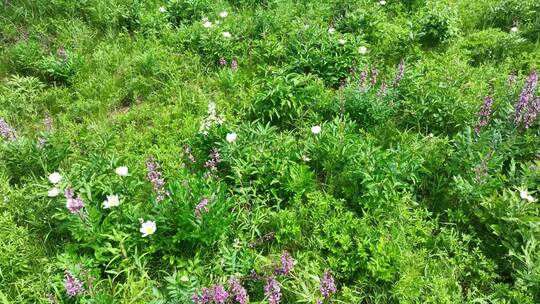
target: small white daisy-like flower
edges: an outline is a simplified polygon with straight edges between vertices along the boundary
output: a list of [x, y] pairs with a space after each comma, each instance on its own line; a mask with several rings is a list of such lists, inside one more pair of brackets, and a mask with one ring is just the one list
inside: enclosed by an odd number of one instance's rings
[[335, 29], [332, 27], [331, 26], [328, 30], [328, 33], [331, 34], [335, 33]]
[[127, 176], [128, 174], [128, 167], [125, 166], [121, 166], [115, 169], [115, 173], [119, 175], [120, 176]]
[[155, 233], [156, 229], [156, 223], [153, 221], [146, 221], [141, 224], [140, 232], [142, 233], [142, 237], [146, 237], [150, 235]]
[[315, 125], [317, 126], [313, 126], [311, 129], [311, 132], [316, 135], [320, 133], [321, 131], [321, 127], [319, 125]]
[[54, 197], [58, 196], [60, 192], [58, 188], [55, 187], [51, 189], [48, 192], [48, 197]]
[[517, 26], [513, 26], [510, 30], [511, 32], [516, 33], [518, 31], [518, 27]]
[[346, 40], [344, 39], [340, 39], [338, 40], [339, 44], [344, 45], [346, 42]]
[[308, 156], [304, 155], [302, 155], [301, 159], [305, 162], [309, 162], [311, 160]]
[[116, 207], [119, 206], [120, 203], [118, 195], [109, 195], [108, 197], [107, 195], [107, 200], [103, 202], [103, 208], [108, 209], [112, 207]]
[[220, 12], [219, 16], [222, 18], [226, 18], [228, 16], [228, 12], [224, 11]]
[[361, 46], [358, 48], [358, 52], [361, 54], [366, 54], [368, 50], [366, 46]]
[[159, 12], [164, 13], [166, 12], [166, 8], [164, 6], [160, 6], [162, 7], [159, 7]]
[[222, 33], [223, 37], [227, 38], [231, 38], [232, 36], [230, 32], [227, 31]]
[[386, 5], [386, 1], [384, 0], [382, 0], [378, 3], [383, 6]]
[[205, 21], [207, 22], [204, 22], [202, 26], [206, 28], [210, 28], [212, 25], [213, 24], [209, 21]]
[[60, 182], [62, 178], [61, 174], [57, 172], [52, 172], [54, 173], [50, 174], [48, 178], [49, 180], [52, 184], [56, 184]]
[[237, 138], [237, 134], [233, 132], [234, 133], [228, 133], [226, 136], [226, 141], [230, 143], [231, 143], [235, 142]]

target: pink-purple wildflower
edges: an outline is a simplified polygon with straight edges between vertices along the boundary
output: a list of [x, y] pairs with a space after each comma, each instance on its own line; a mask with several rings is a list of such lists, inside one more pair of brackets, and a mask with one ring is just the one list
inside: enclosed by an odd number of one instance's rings
[[215, 284], [212, 288], [212, 294], [214, 303], [219, 304], [224, 304], [227, 300], [229, 298], [229, 294], [225, 289], [223, 285], [219, 284]]
[[275, 270], [275, 274], [280, 274], [286, 276], [293, 270], [294, 266], [294, 261], [293, 259], [288, 252], [289, 251], [283, 251], [281, 256], [280, 259], [281, 264], [280, 267]]
[[264, 292], [270, 304], [279, 304], [282, 296], [281, 291], [279, 284], [275, 278], [276, 277], [271, 277], [267, 279], [266, 284], [264, 288]]
[[208, 207], [209, 199], [207, 198], [202, 198], [199, 202], [195, 207], [194, 213], [196, 217], [201, 218], [202, 216], [202, 212], [208, 213], [209, 211]]
[[321, 295], [325, 298], [327, 298], [337, 291], [334, 280], [333, 276], [327, 271], [325, 271], [322, 278], [321, 277], [320, 285], [320, 289]]
[[16, 138], [16, 134], [14, 129], [10, 127], [8, 123], [2, 118], [0, 118], [0, 136], [4, 138], [5, 140], [10, 141], [14, 141]]
[[147, 179], [152, 183], [154, 191], [156, 195], [156, 202], [161, 202], [169, 193], [164, 189], [165, 181], [162, 175], [161, 169], [158, 162], [156, 161], [154, 157], [149, 157], [146, 162], [146, 165], [148, 169]]
[[394, 87], [400, 86], [399, 85], [404, 76], [405, 72], [405, 63], [404, 59], [402, 59], [399, 64], [397, 68], [397, 71], [393, 84]]
[[64, 274], [64, 286], [69, 297], [72, 297], [81, 294], [85, 291], [82, 282], [73, 276], [70, 272], [66, 270]]
[[201, 293], [201, 294], [194, 293], [192, 296], [192, 302], [196, 304], [206, 304], [210, 303], [212, 299], [212, 295], [210, 289], [205, 287], [206, 288], [202, 288]]
[[371, 85], [374, 86], [377, 82], [378, 77], [379, 73], [379, 70], [375, 67], [374, 66], [371, 70]]
[[231, 293], [233, 298], [234, 296], [234, 300], [240, 304], [245, 304], [249, 302], [249, 297], [247, 293], [247, 290], [241, 285], [240, 280], [236, 277], [231, 277], [229, 280], [229, 284]]
[[534, 69], [527, 79], [518, 101], [515, 107], [515, 117], [514, 124], [517, 126], [523, 126], [528, 129], [536, 118], [537, 114], [540, 109], [540, 98], [534, 98], [534, 93], [538, 84], [538, 73]]
[[227, 62], [224, 57], [220, 57], [218, 61], [218, 65], [221, 67], [225, 67], [227, 64]]
[[73, 189], [67, 187], [64, 192], [65, 197], [67, 201], [66, 203], [66, 207], [72, 214], [76, 214], [80, 212], [82, 208], [84, 208], [85, 205], [83, 201], [80, 196], [75, 197]]
[[192, 153], [190, 146], [187, 144], [186, 143], [183, 147], [184, 153], [188, 158], [191, 163], [196, 163], [196, 160], [193, 154]]
[[233, 72], [238, 70], [238, 63], [236, 59], [233, 59], [231, 62], [231, 69]]
[[485, 96], [483, 105], [482, 106], [479, 113], [478, 114], [479, 118], [479, 122], [475, 128], [475, 132], [478, 136], [480, 132], [480, 129], [488, 124], [491, 115], [493, 102], [493, 97], [488, 95], [489, 96]]

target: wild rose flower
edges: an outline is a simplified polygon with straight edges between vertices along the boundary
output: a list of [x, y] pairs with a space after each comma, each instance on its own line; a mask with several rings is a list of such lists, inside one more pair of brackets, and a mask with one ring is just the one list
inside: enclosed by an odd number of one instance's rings
[[0, 136], [4, 138], [5, 140], [9, 141], [13, 141], [16, 139], [16, 135], [15, 130], [8, 125], [6, 121], [2, 118], [0, 118]]
[[320, 286], [320, 291], [322, 295], [324, 298], [328, 298], [329, 296], [337, 291], [335, 286], [334, 279], [331, 274], [327, 271], [325, 271], [322, 278], [321, 277]]
[[202, 212], [208, 213], [209, 211], [208, 207], [209, 199], [207, 198], [202, 198], [196, 206], [195, 205], [194, 213], [196, 217], [201, 218], [202, 216]]
[[153, 221], [146, 221], [141, 224], [140, 232], [142, 233], [142, 237], [146, 237], [155, 233], [156, 229], [156, 223]]
[[230, 32], [226, 31], [227, 32], [223, 32], [222, 34], [224, 38], [231, 38], [232, 36]]
[[384, 0], [382, 0], [378, 3], [382, 6], [386, 5], [386, 1]]
[[116, 207], [119, 206], [120, 203], [118, 195], [111, 195], [107, 196], [107, 201], [106, 199], [103, 203], [103, 208], [108, 209], [112, 207]]
[[394, 87], [400, 86], [399, 85], [405, 73], [405, 63], [404, 59], [402, 59], [399, 64], [397, 68], [397, 71], [393, 84]]
[[60, 182], [62, 179], [62, 178], [61, 174], [57, 172], [52, 172], [54, 173], [50, 174], [48, 178], [49, 180], [52, 184], [56, 184]]
[[518, 32], [518, 27], [517, 26], [513, 26], [510, 30], [513, 34], [514, 33]]
[[525, 190], [519, 190], [520, 195], [521, 199], [526, 200], [530, 203], [536, 202], [535, 201], [534, 197], [533, 197]]
[[316, 135], [320, 133], [321, 131], [321, 126], [319, 125], [315, 125], [317, 126], [313, 126], [311, 129], [311, 132]]
[[72, 189], [68, 187], [68, 188], [65, 189], [64, 194], [67, 201], [66, 202], [66, 208], [73, 214], [79, 213], [84, 206], [85, 206], [83, 201], [80, 197], [80, 196], [75, 197], [73, 189]]
[[264, 292], [270, 304], [279, 304], [282, 296], [281, 291], [279, 284], [274, 277], [271, 277], [267, 279], [266, 284], [264, 288]]
[[226, 141], [230, 143], [232, 143], [236, 141], [237, 139], [237, 134], [234, 132], [230, 133], [229, 132], [226, 136]]
[[205, 28], [210, 28], [212, 25], [213, 24], [209, 21], [205, 21], [207, 22], [204, 22], [202, 26]]
[[64, 286], [69, 297], [71, 297], [84, 293], [85, 289], [84, 291], [83, 283], [72, 275], [69, 271], [66, 270], [64, 274]]
[[520, 126], [524, 125], [528, 129], [532, 123], [536, 118], [537, 114], [540, 109], [540, 100], [535, 100], [534, 95], [538, 82], [538, 76], [537, 71], [534, 70], [529, 76], [521, 93], [518, 101], [515, 107], [515, 118], [514, 123], [516, 126]]
[[484, 98], [484, 102], [479, 113], [478, 114], [479, 118], [479, 122], [475, 128], [475, 132], [478, 136], [480, 132], [480, 129], [484, 126], [488, 124], [490, 117], [492, 109], [493, 101], [493, 97], [488, 95]]
[[55, 187], [51, 189], [48, 192], [48, 197], [54, 197], [58, 196], [60, 192], [58, 188]]
[[158, 162], [153, 157], [149, 157], [146, 162], [148, 170], [147, 178], [152, 184], [154, 192], [156, 195], [156, 202], [161, 202], [165, 197], [169, 193], [164, 189], [165, 181], [162, 175], [161, 169]]
[[164, 6], [160, 6], [162, 7], [159, 7], [159, 12], [164, 13], [166, 12], [166, 8]]
[[249, 302], [249, 295], [248, 297], [247, 291], [241, 284], [239, 279], [235, 277], [231, 277], [229, 280], [229, 284], [232, 295], [233, 296], [235, 301], [241, 304], [245, 304]]
[[128, 167], [124, 166], [121, 166], [115, 169], [115, 173], [120, 176], [127, 176], [128, 174]]
[[358, 48], [358, 52], [363, 55], [364, 54], [366, 54], [368, 50], [366, 46], [361, 46]]
[[219, 304], [224, 304], [227, 300], [229, 298], [229, 294], [225, 289], [223, 285], [219, 284], [215, 284], [212, 288], [212, 294], [214, 303]]

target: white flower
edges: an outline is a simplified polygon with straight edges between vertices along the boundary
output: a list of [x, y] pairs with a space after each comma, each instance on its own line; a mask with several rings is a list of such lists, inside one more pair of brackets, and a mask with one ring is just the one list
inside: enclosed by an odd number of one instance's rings
[[49, 180], [52, 184], [56, 184], [60, 182], [62, 178], [62, 176], [57, 172], [52, 172], [54, 173], [50, 174], [48, 178]]
[[331, 26], [328, 30], [328, 33], [332, 34], [335, 33], [335, 29], [332, 27]]
[[301, 159], [305, 162], [309, 162], [311, 160], [308, 156], [304, 155], [302, 155]]
[[534, 197], [533, 197], [530, 195], [529, 194], [526, 190], [519, 190], [521, 199], [526, 200], [531, 203], [535, 201]]
[[344, 39], [340, 39], [338, 40], [339, 44], [344, 45], [346, 42], [346, 40]]
[[159, 8], [159, 12], [164, 13], [166, 12], [166, 8], [162, 6], [160, 7]]
[[316, 135], [320, 133], [321, 131], [321, 127], [319, 125], [315, 125], [317, 126], [313, 126], [311, 129], [311, 132]]
[[361, 46], [358, 48], [358, 52], [361, 54], [366, 54], [368, 50], [367, 47], [363, 46]]
[[228, 32], [223, 32], [222, 35], [223, 33], [223, 37], [227, 38], [231, 38], [232, 37], [231, 33], [227, 31]]
[[120, 203], [118, 195], [109, 195], [108, 197], [107, 195], [107, 200], [103, 202], [103, 208], [107, 209], [112, 207], [116, 207], [119, 206]]
[[156, 223], [153, 221], [146, 221], [141, 224], [140, 232], [142, 233], [142, 237], [145, 237], [155, 233], [156, 229]]
[[51, 189], [48, 192], [48, 197], [54, 197], [58, 196], [60, 191], [59, 190], [59, 189], [55, 187]]
[[385, 5], [386, 3], [386, 1], [384, 0], [382, 0], [378, 3], [381, 5]]
[[218, 21], [217, 19], [214, 23], [217, 25], [221, 24], [220, 23], [219, 19]]
[[212, 23], [208, 21], [207, 21], [203, 23], [203, 27], [208, 28], [210, 28], [212, 25]]
[[510, 30], [512, 30], [510, 31], [514, 33], [518, 31], [518, 27], [517, 26], [513, 26]]
[[208, 17], [204, 17], [203, 16], [202, 21], [205, 22], [209, 21]]
[[115, 169], [115, 173], [119, 175], [120, 176], [127, 176], [128, 174], [128, 167], [125, 166], [121, 166]]
[[226, 18], [228, 16], [228, 12], [224, 11], [220, 12], [219, 16], [222, 18]]
[[226, 136], [226, 141], [230, 143], [231, 143], [235, 142], [237, 138], [237, 134], [233, 132], [234, 133], [228, 133]]

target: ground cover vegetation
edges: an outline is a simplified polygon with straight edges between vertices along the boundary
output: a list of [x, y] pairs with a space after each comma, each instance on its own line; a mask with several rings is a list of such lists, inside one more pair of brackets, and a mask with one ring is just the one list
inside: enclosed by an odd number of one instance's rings
[[538, 70], [540, 66], [540, 2], [531, 0], [129, 0], [5, 0], [0, 2], [0, 303], [521, 303], [540, 303], [540, 146]]

